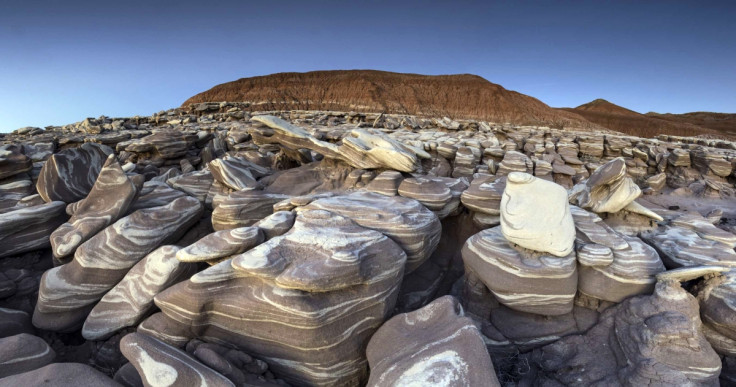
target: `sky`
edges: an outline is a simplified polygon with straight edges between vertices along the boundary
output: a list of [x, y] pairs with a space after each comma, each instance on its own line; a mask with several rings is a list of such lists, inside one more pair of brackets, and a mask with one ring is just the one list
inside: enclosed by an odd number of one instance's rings
[[736, 2], [622, 1], [363, 1], [188, 1], [124, 1], [58, 1], [0, 0], [0, 133], [26, 126], [61, 125], [103, 115], [114, 117], [145, 115], [176, 107], [196, 93], [238, 78], [281, 72], [339, 69], [369, 69], [427, 74], [473, 73], [511, 90], [530, 95], [554, 107], [574, 107], [600, 97], [638, 112], [681, 113], [695, 111], [736, 112]]

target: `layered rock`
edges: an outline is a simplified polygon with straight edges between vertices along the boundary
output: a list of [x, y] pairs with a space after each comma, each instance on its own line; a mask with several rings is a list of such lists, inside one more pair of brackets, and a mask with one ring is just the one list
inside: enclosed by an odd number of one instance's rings
[[257, 191], [238, 191], [231, 194], [218, 203], [212, 214], [212, 222], [214, 230], [225, 230], [249, 226], [274, 213], [273, 205], [285, 199], [290, 198], [287, 195]]
[[344, 137], [341, 146], [319, 140], [304, 130], [274, 116], [256, 116], [251, 119], [269, 126], [274, 132], [269, 136], [263, 135], [255, 138], [256, 143], [276, 143], [293, 150], [304, 149], [309, 149], [329, 158], [341, 160], [356, 168], [369, 169], [385, 168], [405, 172], [412, 172], [418, 169], [419, 158], [429, 158], [428, 154], [422, 150], [410, 147], [388, 137], [377, 131], [370, 131], [357, 129], [350, 132], [348, 136]]
[[605, 212], [614, 213], [623, 209], [641, 195], [641, 190], [627, 174], [626, 162], [623, 158], [619, 157], [596, 169], [585, 183], [581, 183], [573, 189], [574, 200], [577, 205], [583, 208], [598, 213]]
[[702, 323], [699, 317], [697, 300], [680, 287], [674, 280], [658, 281], [653, 295], [634, 297], [606, 310], [600, 317], [600, 322], [583, 335], [567, 336], [534, 352], [530, 362], [539, 365], [536, 383], [558, 383], [574, 386], [583, 386], [597, 383], [609, 385], [711, 385], [716, 383], [721, 369], [721, 360], [701, 332]]
[[442, 209], [452, 199], [452, 195], [450, 189], [440, 182], [425, 178], [408, 178], [403, 180], [398, 188], [398, 194], [405, 197], [417, 200], [430, 210], [437, 211]]
[[473, 179], [468, 189], [462, 193], [461, 200], [464, 206], [470, 210], [490, 215], [500, 215], [500, 205], [507, 182], [505, 177], [497, 177], [490, 175], [483, 175], [477, 174], [480, 175]]
[[182, 262], [209, 262], [214, 263], [227, 257], [242, 253], [263, 242], [265, 238], [263, 232], [257, 227], [242, 227], [240, 228], [219, 231], [208, 235], [196, 242], [177, 252], [175, 257]]
[[0, 253], [0, 258], [47, 247], [50, 245], [49, 237], [56, 228], [69, 218], [65, 213], [66, 203], [58, 201], [48, 203], [19, 209], [9, 212], [0, 214], [0, 243], [3, 247]]
[[132, 333], [125, 336], [120, 343], [120, 348], [124, 356], [131, 362], [138, 372], [144, 385], [149, 386], [177, 385], [225, 387], [232, 387], [236, 386], [229, 379], [197, 361], [186, 353], [154, 338], [141, 333]]
[[188, 330], [203, 340], [216, 343], [227, 342], [269, 363], [275, 372], [288, 381], [329, 385], [358, 383], [366, 377], [366, 361], [363, 352], [369, 338], [394, 307], [407, 256], [398, 245], [382, 234], [359, 226], [350, 219], [322, 210], [306, 210], [300, 212], [291, 230], [282, 236], [276, 237], [230, 260], [226, 260], [159, 294], [154, 300], [171, 324], [159, 319], [158, 326], [169, 324], [185, 334]]
[[36, 186], [38, 192], [46, 202], [61, 201], [68, 203], [75, 202], [86, 197], [94, 185], [105, 161], [112, 152], [110, 148], [93, 143], [86, 143], [79, 147], [67, 149], [53, 155], [48, 159], [41, 170]]
[[180, 262], [177, 258], [180, 250], [175, 246], [162, 246], [149, 254], [131, 268], [122, 280], [103, 296], [90, 312], [85, 321], [82, 330], [82, 335], [88, 340], [100, 340], [105, 339], [123, 328], [137, 325], [154, 306], [153, 302], [154, 296], [175, 283], [186, 278], [194, 272], [194, 265]]
[[31, 170], [33, 164], [31, 159], [21, 152], [21, 148], [15, 145], [8, 144], [0, 146], [0, 180]]
[[215, 180], [216, 180], [228, 187], [235, 190], [256, 189], [261, 187], [256, 178], [268, 175], [268, 170], [252, 163], [244, 159], [238, 158], [226, 158], [222, 159], [215, 159], [208, 164], [210, 170]]
[[664, 225], [653, 230], [642, 233], [641, 238], [656, 249], [667, 268], [674, 269], [682, 267], [713, 264], [718, 265], [736, 266], [736, 253], [732, 246], [718, 241], [703, 238], [690, 227], [684, 227], [672, 225]]
[[139, 210], [109, 226], [80, 246], [75, 253], [74, 260], [67, 264], [47, 271], [42, 277], [38, 300], [33, 319], [34, 325], [42, 329], [58, 331], [72, 330], [79, 327], [94, 304], [98, 301], [125, 276], [129, 269], [149, 253], [163, 243], [176, 241], [199, 217], [203, 208], [196, 199], [185, 197], [177, 199], [165, 206]]
[[419, 385], [467, 386], [500, 386], [493, 370], [493, 366], [480, 333], [471, 320], [464, 316], [463, 310], [457, 300], [450, 296], [444, 296], [416, 311], [395, 316], [381, 326], [371, 339], [366, 351], [371, 370], [368, 386]]
[[499, 226], [481, 232], [469, 238], [461, 250], [468, 280], [468, 287], [486, 286], [500, 303], [518, 311], [548, 315], [559, 315], [569, 313], [572, 309], [578, 281], [576, 256], [573, 252], [564, 257], [557, 257], [511, 245], [504, 237]]
[[389, 198], [382, 195], [369, 192], [357, 192], [346, 195], [330, 197], [316, 200], [299, 210], [319, 209], [329, 211], [350, 218], [362, 227], [380, 232], [393, 240], [406, 252], [407, 259], [405, 272], [409, 274], [429, 258], [439, 242], [441, 231], [441, 224], [436, 215], [414, 200], [398, 196]]
[[124, 215], [142, 187], [136, 186], [126, 175], [121, 168], [114, 155], [110, 155], [101, 169], [96, 181], [86, 198], [74, 206], [74, 212], [69, 221], [63, 224], [52, 233], [50, 239], [54, 255], [57, 259], [65, 257], [73, 253], [77, 247], [101, 230], [114, 222]]
[[548, 253], [563, 258], [572, 252], [575, 238], [575, 228], [567, 200], [567, 193], [561, 186], [524, 173], [515, 172], [508, 175], [507, 181], [500, 207], [501, 223], [501, 230], [505, 238], [510, 242], [531, 250]]

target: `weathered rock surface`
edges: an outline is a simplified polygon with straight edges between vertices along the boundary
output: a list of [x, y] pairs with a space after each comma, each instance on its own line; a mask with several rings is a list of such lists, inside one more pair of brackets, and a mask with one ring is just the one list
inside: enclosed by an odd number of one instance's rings
[[220, 231], [210, 234], [181, 250], [176, 253], [176, 258], [182, 262], [210, 262], [215, 263], [224, 258], [244, 252], [256, 246], [264, 241], [264, 234], [257, 226], [252, 226]]
[[200, 339], [213, 342], [228, 342], [268, 363], [279, 376], [294, 383], [350, 384], [365, 380], [367, 372], [364, 350], [367, 341], [393, 308], [403, 273], [407, 255], [398, 245], [382, 234], [359, 226], [350, 219], [322, 210], [300, 211], [291, 230], [229, 260], [224, 261], [157, 295], [155, 300], [167, 319], [189, 328]]
[[46, 202], [59, 201], [70, 203], [85, 198], [94, 185], [98, 175], [105, 161], [112, 152], [111, 148], [92, 143], [86, 143], [79, 147], [67, 149], [53, 155], [48, 159], [41, 170], [36, 187], [40, 195]]
[[3, 247], [0, 251], [0, 258], [50, 246], [49, 237], [56, 228], [65, 222], [68, 218], [65, 212], [66, 204], [59, 201], [23, 208], [0, 214], [0, 243]]
[[189, 197], [177, 199], [165, 206], [139, 210], [109, 226], [79, 247], [70, 263], [47, 271], [42, 277], [38, 300], [33, 319], [34, 325], [42, 329], [58, 331], [72, 330], [79, 327], [94, 304], [98, 301], [124, 277], [130, 268], [161, 244], [177, 240], [200, 216], [202, 208], [198, 201]]
[[[500, 226], [483, 231], [469, 238], [461, 250], [468, 280], [475, 286], [486, 286], [501, 304], [518, 311], [548, 315], [561, 315], [571, 312], [578, 282], [577, 264], [574, 252], [564, 257], [557, 257], [514, 246], [504, 238]], [[480, 284], [474, 282], [479, 279]]]
[[573, 251], [575, 236], [575, 228], [567, 200], [567, 193], [561, 186], [524, 173], [514, 172], [509, 174], [500, 207], [501, 223], [501, 230], [505, 238], [510, 242], [531, 250], [547, 253], [560, 257], [565, 257]]
[[471, 320], [464, 316], [462, 307], [452, 296], [445, 296], [416, 311], [395, 316], [384, 324], [373, 336], [367, 348], [367, 356], [371, 370], [368, 386], [421, 385], [465, 386], [500, 386], [493, 370], [493, 366], [480, 333]]
[[573, 188], [576, 204], [581, 207], [597, 213], [605, 212], [614, 213], [619, 211], [632, 202], [641, 195], [641, 190], [627, 174], [626, 162], [623, 158], [619, 157], [596, 169], [585, 183]]
[[342, 160], [356, 168], [369, 169], [387, 168], [403, 172], [412, 172], [418, 169], [419, 158], [429, 158], [428, 154], [422, 150], [405, 145], [384, 135], [377, 131], [370, 131], [357, 129], [352, 131], [349, 136], [343, 137], [343, 142], [341, 146], [319, 140], [304, 130], [274, 116], [256, 116], [251, 119], [262, 123], [273, 129], [273, 134], [269, 136], [259, 136], [255, 142], [268, 143], [277, 143], [293, 150], [304, 149], [309, 149], [329, 158]]
[[125, 174], [116, 159], [114, 155], [110, 155], [101, 169], [96, 181], [86, 198], [79, 203], [75, 205], [74, 212], [69, 221], [63, 224], [52, 233], [50, 239], [54, 256], [58, 259], [72, 254], [76, 248], [98, 232], [114, 222], [124, 215], [142, 187], [137, 186]]
[[20, 147], [8, 144], [0, 146], [0, 180], [31, 170], [33, 164], [31, 159], [22, 153]]
[[101, 340], [107, 338], [117, 331], [126, 327], [135, 326], [154, 306], [153, 302], [154, 296], [180, 280], [184, 279], [194, 272], [194, 267], [190, 264], [181, 262], [177, 259], [179, 248], [175, 246], [162, 246], [149, 254], [131, 268], [122, 280], [103, 296], [88, 315], [82, 329], [82, 335], [88, 340]]
[[212, 225], [215, 230], [225, 230], [249, 226], [274, 213], [273, 205], [290, 197], [286, 195], [273, 193], [268, 193], [261, 191], [238, 191], [229, 195], [217, 204], [212, 214]]
[[697, 300], [681, 288], [676, 281], [658, 282], [653, 295], [634, 297], [606, 310], [600, 317], [600, 322], [583, 335], [568, 336], [554, 343], [534, 351], [531, 361], [539, 365], [536, 383], [560, 384], [578, 386], [596, 384], [615, 385], [710, 385], [716, 383], [721, 369], [721, 361], [702, 333]]
[[186, 353], [154, 338], [141, 333], [132, 333], [125, 336], [120, 343], [120, 348], [124, 356], [131, 362], [138, 372], [145, 386], [168, 386], [177, 385], [222, 387], [229, 386], [236, 386], [229, 379], [197, 361]]
[[407, 258], [405, 274], [409, 274], [429, 258], [439, 242], [441, 230], [441, 224], [436, 215], [414, 200], [401, 197], [394, 197], [388, 198], [382, 195], [368, 192], [356, 192], [348, 195], [330, 197], [316, 200], [300, 209], [304, 210], [317, 209], [329, 211], [349, 218], [361, 226], [382, 233], [398, 244], [406, 253]]

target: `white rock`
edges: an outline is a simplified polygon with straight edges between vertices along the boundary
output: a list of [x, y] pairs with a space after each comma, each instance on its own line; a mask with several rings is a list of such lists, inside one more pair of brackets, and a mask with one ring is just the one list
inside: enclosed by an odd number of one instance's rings
[[528, 249], [547, 253], [560, 257], [567, 256], [573, 249], [576, 233], [567, 198], [567, 191], [562, 187], [554, 183], [540, 179], [528, 174], [519, 172], [514, 172], [508, 175], [507, 184], [502, 197], [500, 210], [501, 214], [501, 227], [504, 237], [511, 242]]

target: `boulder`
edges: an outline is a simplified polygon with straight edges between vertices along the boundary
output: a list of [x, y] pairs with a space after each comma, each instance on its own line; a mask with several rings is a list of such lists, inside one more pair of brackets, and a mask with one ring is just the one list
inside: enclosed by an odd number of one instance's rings
[[564, 188], [554, 183], [540, 179], [525, 173], [514, 172], [509, 174], [500, 207], [501, 223], [501, 231], [507, 240], [524, 248], [554, 255], [560, 257], [565, 257], [573, 251], [575, 236], [575, 227], [567, 199], [567, 193]]
[[416, 311], [395, 316], [381, 326], [371, 339], [366, 352], [371, 371], [367, 386], [424, 385], [461, 386], [500, 386], [493, 369], [493, 365], [485, 347], [484, 341], [471, 319], [464, 317], [463, 308], [452, 296], [444, 296]]

